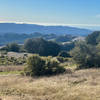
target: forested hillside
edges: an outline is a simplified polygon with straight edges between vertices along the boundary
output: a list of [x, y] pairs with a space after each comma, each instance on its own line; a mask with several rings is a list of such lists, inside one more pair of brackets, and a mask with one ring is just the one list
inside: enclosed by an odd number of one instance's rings
[[62, 26], [52, 26], [54, 25], [50, 26], [39, 25], [33, 24], [23, 24], [9, 23], [0, 23], [0, 34], [9, 33], [17, 33], [21, 34], [24, 33], [28, 34], [32, 33], [37, 32], [45, 34], [50, 34], [55, 33], [53, 34], [59, 35], [64, 34], [62, 35], [67, 34], [78, 36], [86, 36], [92, 32], [92, 31], [88, 29], [76, 28], [77, 27], [64, 26], [60, 25]]
[[25, 34], [11, 33], [5, 33], [4, 35], [0, 35], [0, 45], [5, 45], [12, 42], [15, 42], [19, 44], [24, 44], [24, 41], [29, 38], [43, 38], [43, 39], [57, 42], [61, 43], [64, 42], [69, 42], [76, 38], [77, 38], [77, 36], [67, 35], [59, 35], [59, 36], [55, 34], [44, 34], [36, 32], [36, 33], [29, 34]]

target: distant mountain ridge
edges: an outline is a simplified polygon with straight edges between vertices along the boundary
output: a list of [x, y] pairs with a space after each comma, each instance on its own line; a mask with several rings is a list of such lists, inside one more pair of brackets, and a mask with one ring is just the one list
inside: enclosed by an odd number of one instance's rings
[[86, 36], [92, 32], [91, 30], [78, 28], [66, 26], [46, 26], [42, 25], [30, 24], [23, 24], [9, 23], [0, 23], [0, 34], [9, 33], [20, 33], [18, 34], [24, 33], [28, 34], [32, 33], [37, 32], [44, 34], [53, 34], [51, 33], [58, 35], [68, 34], [78, 36]]

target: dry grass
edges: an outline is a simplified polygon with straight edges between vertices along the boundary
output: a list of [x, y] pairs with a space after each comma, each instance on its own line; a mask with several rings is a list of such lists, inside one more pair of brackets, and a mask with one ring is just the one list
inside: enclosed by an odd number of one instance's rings
[[35, 78], [19, 76], [9, 75], [11, 76], [0, 76], [0, 80], [3, 80], [1, 81], [0, 82], [0, 93], [2, 100], [100, 100], [100, 69], [86, 69], [88, 70], [84, 70], [76, 71], [70, 74], [65, 74], [56, 76], [48, 77]]
[[6, 66], [0, 66], [0, 72], [4, 72], [17, 71], [23, 71], [24, 70], [24, 66], [20, 65], [15, 66], [13, 65], [8, 65]]

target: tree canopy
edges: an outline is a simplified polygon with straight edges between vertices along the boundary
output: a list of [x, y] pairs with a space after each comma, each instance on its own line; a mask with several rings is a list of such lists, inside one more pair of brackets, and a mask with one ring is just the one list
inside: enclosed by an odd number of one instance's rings
[[87, 44], [96, 45], [100, 42], [100, 31], [96, 31], [91, 34], [87, 36], [86, 40]]
[[60, 51], [60, 47], [57, 43], [49, 41], [47, 41], [41, 38], [30, 38], [32, 39], [27, 39], [24, 44], [24, 47], [26, 51], [30, 53], [34, 53], [38, 54], [42, 56], [48, 56], [49, 55], [54, 56], [58, 55], [58, 54]]

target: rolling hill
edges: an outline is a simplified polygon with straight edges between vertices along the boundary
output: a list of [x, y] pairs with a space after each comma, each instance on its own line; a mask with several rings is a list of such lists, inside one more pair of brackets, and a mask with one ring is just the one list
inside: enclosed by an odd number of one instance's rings
[[92, 32], [91, 30], [78, 28], [66, 26], [47, 26], [32, 24], [23, 24], [9, 23], [0, 23], [0, 34], [9, 33], [20, 33], [18, 34], [24, 33], [28, 34], [32, 33], [37, 32], [44, 34], [51, 34], [52, 33], [57, 35], [61, 35], [68, 34], [76, 36], [86, 36]]

